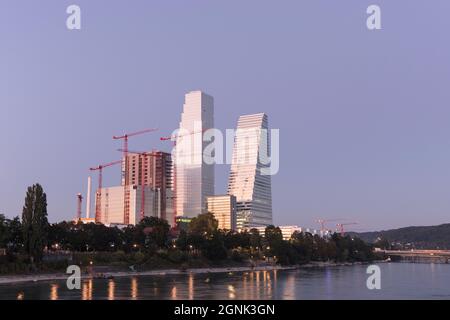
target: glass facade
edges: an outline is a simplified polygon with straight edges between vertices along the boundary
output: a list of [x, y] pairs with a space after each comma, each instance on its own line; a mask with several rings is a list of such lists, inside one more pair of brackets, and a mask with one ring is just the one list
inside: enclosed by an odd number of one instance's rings
[[214, 194], [214, 165], [206, 164], [203, 160], [203, 151], [209, 142], [204, 142], [202, 138], [202, 133], [206, 130], [214, 127], [214, 102], [212, 97], [200, 91], [193, 91], [186, 94], [184, 106], [176, 142], [176, 150], [174, 159], [175, 165], [175, 184], [176, 194], [175, 203], [177, 216], [193, 217], [206, 212], [206, 197]]
[[237, 204], [237, 230], [255, 227], [262, 227], [272, 224], [272, 206], [271, 183], [271, 175], [261, 175], [261, 169], [267, 167], [261, 161], [261, 155], [268, 155], [270, 152], [270, 142], [268, 128], [268, 118], [266, 114], [260, 113], [261, 114], [244, 115], [240, 117], [238, 121], [233, 150], [231, 170], [229, 179], [228, 194], [236, 196]]

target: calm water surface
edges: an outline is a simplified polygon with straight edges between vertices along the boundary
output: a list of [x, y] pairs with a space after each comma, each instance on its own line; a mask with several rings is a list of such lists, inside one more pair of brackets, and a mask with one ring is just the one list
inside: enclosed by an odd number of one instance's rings
[[0, 299], [86, 299], [210, 299], [450, 299], [450, 265], [443, 264], [379, 263], [381, 270], [381, 290], [368, 290], [366, 286], [367, 275], [366, 270], [367, 266], [348, 266], [297, 270], [246, 272], [237, 273], [169, 275], [165, 276], [144, 276], [124, 277], [107, 280], [83, 280], [81, 290], [68, 290], [64, 281], [57, 281], [0, 285]]

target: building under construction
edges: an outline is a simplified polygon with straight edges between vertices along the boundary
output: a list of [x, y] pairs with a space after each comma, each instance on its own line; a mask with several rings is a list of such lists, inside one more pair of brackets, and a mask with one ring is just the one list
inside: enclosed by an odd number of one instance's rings
[[142, 192], [142, 187], [138, 185], [131, 185], [129, 188], [129, 219], [128, 224], [124, 222], [125, 186], [104, 187], [100, 191], [100, 215], [99, 219], [101, 223], [108, 225], [137, 224], [144, 217], [155, 217], [167, 219], [169, 223], [174, 220], [172, 206], [172, 202], [162, 197], [172, 197], [172, 190], [166, 190], [163, 196], [160, 188], [154, 189], [148, 186], [144, 186], [144, 192]]
[[[95, 199], [95, 221], [106, 225], [117, 224], [137, 224], [144, 216], [152, 216], [161, 218], [166, 220], [172, 225], [174, 221], [173, 198], [173, 174], [171, 154], [159, 151], [139, 152], [128, 151], [126, 156], [122, 159], [122, 182], [120, 186], [106, 187], [102, 187], [100, 179]], [[89, 202], [86, 206], [90, 207]]]
[[159, 194], [159, 207], [160, 217], [169, 221], [169, 222], [174, 221], [174, 218], [169, 216], [168, 208], [172, 206], [173, 176], [173, 165], [170, 153], [159, 151], [152, 151], [147, 153], [129, 153], [126, 160], [123, 165], [125, 166], [124, 175], [122, 179], [122, 185], [129, 186], [143, 186], [148, 187]]

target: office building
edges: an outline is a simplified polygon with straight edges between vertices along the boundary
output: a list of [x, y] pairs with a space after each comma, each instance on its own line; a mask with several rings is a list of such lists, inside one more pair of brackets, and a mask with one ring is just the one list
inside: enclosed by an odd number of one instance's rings
[[214, 194], [214, 165], [206, 164], [203, 160], [203, 151], [209, 142], [203, 142], [202, 133], [206, 130], [214, 127], [214, 102], [212, 97], [200, 91], [193, 91], [185, 94], [185, 100], [177, 137], [176, 142], [175, 163], [176, 195], [175, 199], [176, 215], [191, 218], [206, 212], [206, 197]]
[[238, 230], [247, 229], [255, 227], [263, 227], [272, 224], [272, 206], [271, 183], [271, 176], [262, 174], [261, 169], [267, 167], [261, 161], [260, 154], [270, 154], [270, 142], [268, 128], [268, 119], [267, 115], [263, 113], [258, 114], [244, 115], [239, 118], [234, 142], [232, 160], [228, 189], [228, 194], [236, 197], [237, 205], [237, 226]]
[[214, 215], [215, 219], [217, 219], [219, 224], [218, 227], [219, 229], [228, 230], [236, 230], [236, 198], [231, 195], [218, 195], [214, 196], [207, 196], [207, 210]]

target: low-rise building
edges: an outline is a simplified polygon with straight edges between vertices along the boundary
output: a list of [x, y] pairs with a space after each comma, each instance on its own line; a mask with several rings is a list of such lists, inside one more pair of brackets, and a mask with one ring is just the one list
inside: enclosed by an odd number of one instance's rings
[[[107, 225], [121, 225], [125, 224], [124, 210], [125, 206], [125, 186], [115, 186], [113, 187], [107, 187], [100, 190], [99, 202], [98, 206], [100, 211], [97, 221]], [[172, 225], [174, 222], [172, 206], [172, 201], [168, 201], [172, 198], [172, 191], [168, 188], [164, 194], [166, 198], [162, 201], [161, 197], [163, 196], [160, 189], [153, 189], [148, 186], [144, 186], [144, 216], [152, 217], [165, 218]], [[129, 186], [129, 201], [128, 205], [129, 209], [129, 224], [136, 225], [141, 220], [142, 212], [142, 186]], [[165, 202], [165, 211], [162, 207], [163, 202]]]
[[236, 197], [231, 195], [216, 195], [214, 196], [208, 196], [206, 199], [208, 212], [212, 213], [219, 223], [218, 228], [225, 230], [236, 230]]
[[75, 222], [78, 222], [79, 221], [83, 223], [84, 224], [95, 223], [95, 218], [89, 218], [83, 217], [78, 220], [75, 220]]
[[[290, 226], [279, 226], [280, 229], [283, 236], [283, 240], [290, 240], [294, 232], [302, 232], [302, 228], [298, 226], [294, 225]], [[265, 231], [266, 227], [257, 227], [253, 229], [255, 229], [258, 230], [261, 236], [265, 236]]]

